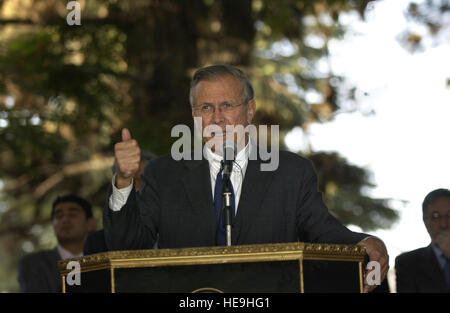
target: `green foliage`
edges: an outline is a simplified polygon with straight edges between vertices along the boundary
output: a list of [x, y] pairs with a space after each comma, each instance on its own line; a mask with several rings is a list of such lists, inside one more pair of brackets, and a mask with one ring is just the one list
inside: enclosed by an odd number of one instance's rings
[[429, 0], [419, 3], [411, 2], [406, 12], [406, 16], [409, 21], [407, 28], [398, 36], [398, 40], [405, 49], [413, 53], [423, 51], [424, 49], [448, 42], [449, 35], [450, 11], [450, 5], [448, 0]]
[[398, 219], [398, 214], [390, 208], [390, 202], [395, 199], [374, 199], [366, 194], [374, 186], [372, 182], [370, 173], [366, 170], [350, 164], [342, 157], [335, 153], [330, 153], [318, 152], [307, 156], [314, 163], [319, 181], [319, 190], [323, 191], [324, 200], [331, 212], [335, 214], [340, 221], [347, 225], [357, 225], [366, 231], [375, 230], [379, 228], [389, 228]]

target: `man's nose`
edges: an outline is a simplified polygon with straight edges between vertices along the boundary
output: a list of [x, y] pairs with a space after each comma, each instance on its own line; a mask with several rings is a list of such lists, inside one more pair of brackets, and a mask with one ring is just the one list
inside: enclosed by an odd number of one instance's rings
[[213, 114], [213, 120], [215, 124], [219, 124], [224, 121], [224, 115], [221, 111], [219, 107], [215, 107]]
[[61, 216], [60, 220], [62, 224], [64, 224], [69, 223], [72, 218], [73, 217], [69, 214], [65, 214]]
[[448, 229], [449, 218], [446, 215], [444, 216], [439, 219], [439, 223], [440, 229], [446, 230], [447, 229]]

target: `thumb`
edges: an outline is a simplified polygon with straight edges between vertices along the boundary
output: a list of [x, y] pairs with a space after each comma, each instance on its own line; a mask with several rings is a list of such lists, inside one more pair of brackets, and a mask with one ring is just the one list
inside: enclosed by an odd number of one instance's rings
[[122, 131], [122, 141], [126, 141], [131, 139], [131, 135], [129, 130], [127, 128], [123, 128]]

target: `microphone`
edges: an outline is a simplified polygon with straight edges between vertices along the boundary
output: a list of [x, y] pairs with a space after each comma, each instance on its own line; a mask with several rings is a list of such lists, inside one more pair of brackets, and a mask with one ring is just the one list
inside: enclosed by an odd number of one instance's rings
[[223, 151], [222, 149], [223, 159], [223, 177], [222, 194], [225, 201], [225, 205], [223, 209], [224, 217], [223, 221], [223, 225], [226, 231], [226, 245], [231, 247], [231, 236], [232, 218], [233, 214], [232, 211], [231, 200], [232, 188], [230, 178], [233, 165], [237, 152], [237, 147], [234, 141], [225, 141], [223, 145]]
[[231, 174], [233, 165], [233, 160], [234, 162], [237, 152], [237, 147], [234, 141], [225, 141], [223, 144], [222, 155], [223, 153], [223, 162], [224, 160], [223, 167], [223, 176], [229, 178]]

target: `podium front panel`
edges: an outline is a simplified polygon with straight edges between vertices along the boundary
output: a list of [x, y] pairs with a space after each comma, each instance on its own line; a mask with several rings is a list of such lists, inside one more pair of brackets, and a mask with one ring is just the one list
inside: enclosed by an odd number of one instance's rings
[[121, 268], [115, 270], [115, 292], [176, 292], [181, 293], [204, 292], [246, 292], [253, 293], [286, 292], [296, 293], [300, 292], [299, 261], [278, 261], [276, 262], [260, 262], [217, 264], [193, 265], [162, 267], [132, 268]]
[[[106, 252], [69, 260], [60, 261], [59, 265], [63, 284], [63, 292], [131, 292], [135, 293], [182, 292], [219, 292], [234, 293], [245, 292], [249, 293], [282, 292], [294, 293], [301, 292], [362, 292], [362, 270], [366, 255], [364, 248], [358, 246], [344, 245], [297, 243], [266, 244], [224, 247], [207, 247], [176, 249], [116, 251]], [[73, 271], [68, 270], [68, 264], [73, 261], [79, 265], [79, 284], [73, 284]]]

